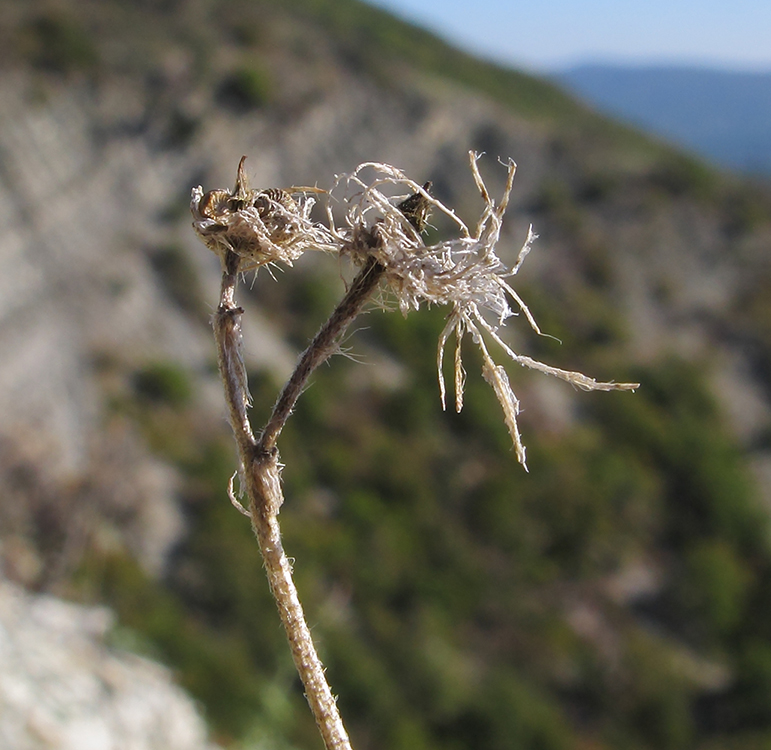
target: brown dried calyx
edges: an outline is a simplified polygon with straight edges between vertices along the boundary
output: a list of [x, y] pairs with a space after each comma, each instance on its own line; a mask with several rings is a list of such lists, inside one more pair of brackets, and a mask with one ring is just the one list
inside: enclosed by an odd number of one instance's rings
[[431, 203], [425, 194], [429, 194], [432, 186], [432, 181], [427, 181], [422, 187], [422, 192], [417, 192], [409, 196], [397, 205], [397, 209], [403, 214], [414, 228], [420, 233], [424, 231], [427, 225], [430, 212], [432, 207]]
[[191, 207], [194, 229], [205, 244], [223, 260], [231, 252], [239, 257], [238, 271], [248, 271], [270, 263], [281, 262], [289, 265], [308, 249], [330, 250], [333, 239], [323, 226], [310, 221], [310, 211], [315, 201], [305, 193], [324, 192], [314, 188], [293, 188], [289, 190], [274, 188], [259, 190], [250, 189], [244, 168], [245, 156], [239, 162], [236, 182], [233, 190], [217, 189], [204, 193], [200, 186], [192, 190]]

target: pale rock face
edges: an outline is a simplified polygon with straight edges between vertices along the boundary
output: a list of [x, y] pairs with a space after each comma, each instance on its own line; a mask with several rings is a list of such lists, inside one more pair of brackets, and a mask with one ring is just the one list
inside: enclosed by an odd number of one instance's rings
[[114, 618], [107, 608], [78, 606], [47, 595], [33, 595], [12, 584], [0, 579], [0, 658], [3, 668], [0, 678], [0, 746], [9, 750], [216, 750], [208, 741], [204, 723], [191, 699], [174, 683], [168, 669], [144, 658], [109, 647], [104, 641]]

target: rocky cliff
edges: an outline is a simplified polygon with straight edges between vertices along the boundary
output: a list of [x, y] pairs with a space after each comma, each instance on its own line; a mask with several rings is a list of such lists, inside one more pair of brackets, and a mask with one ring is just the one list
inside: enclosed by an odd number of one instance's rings
[[106, 644], [105, 637], [112, 627], [112, 615], [104, 608], [87, 608], [63, 602], [49, 595], [32, 595], [17, 586], [4, 581], [0, 585], [0, 647], [4, 666], [0, 690], [0, 737], [4, 747], [20, 750], [47, 748], [131, 748], [137, 750], [213, 750], [206, 740], [206, 728], [193, 703], [173, 682], [170, 674], [157, 664]]

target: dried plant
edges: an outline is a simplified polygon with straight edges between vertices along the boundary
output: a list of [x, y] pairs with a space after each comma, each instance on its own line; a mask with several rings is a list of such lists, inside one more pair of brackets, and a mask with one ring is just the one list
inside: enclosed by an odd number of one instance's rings
[[[490, 383], [499, 401], [520, 463], [525, 466], [525, 452], [518, 426], [519, 403], [509, 383], [507, 373], [489, 354], [486, 338], [496, 343], [514, 363], [560, 378], [584, 390], [633, 390], [639, 384], [598, 382], [582, 374], [558, 369], [514, 352], [501, 337], [499, 329], [518, 309], [536, 333], [541, 333], [529, 309], [510, 284], [536, 239], [531, 228], [513, 267], [507, 267], [495, 253], [516, 170], [515, 163], [508, 161], [506, 187], [497, 205], [488, 192], [477, 167], [478, 156], [469, 154], [472, 174], [483, 201], [483, 210], [473, 232], [455, 213], [430, 194], [430, 183], [419, 185], [388, 164], [367, 163], [336, 179], [327, 204], [328, 226], [310, 219], [316, 188], [252, 190], [248, 186], [242, 157], [234, 190], [193, 190], [191, 204], [194, 228], [204, 243], [221, 258], [223, 273], [219, 305], [213, 319], [220, 373], [239, 454], [240, 487], [249, 499], [245, 508], [235, 496], [232, 479], [229, 494], [234, 505], [250, 519], [261, 549], [267, 575], [312, 712], [328, 750], [350, 748], [349, 740], [311, 639], [282, 545], [277, 516], [283, 500], [277, 439], [313, 369], [338, 350], [342, 336], [382, 282], [404, 315], [423, 304], [451, 306], [446, 325], [438, 338], [437, 363], [441, 400], [445, 406], [444, 353], [450, 335], [455, 334], [454, 383], [456, 411], [462, 410], [465, 376], [460, 345], [467, 331], [482, 353], [484, 378]], [[303, 353], [259, 437], [255, 437], [246, 412], [250, 402], [243, 359], [240, 321], [243, 311], [234, 300], [239, 274], [275, 263], [290, 265], [305, 251], [315, 249], [350, 258], [360, 270], [340, 303]], [[426, 247], [421, 236], [432, 208], [447, 215], [458, 228], [457, 237]], [[343, 223], [336, 225], [332, 206], [341, 204], [345, 210]], [[408, 195], [388, 195], [399, 188], [408, 190]]]
[[[508, 268], [495, 253], [516, 170], [514, 161], [507, 164], [507, 179], [503, 194], [497, 205], [490, 195], [478, 170], [476, 154], [470, 153], [470, 165], [473, 177], [485, 205], [473, 233], [457, 215], [397, 169], [385, 164], [369, 163], [361, 165], [352, 173], [339, 178], [337, 186], [345, 186], [343, 200], [349, 206], [344, 230], [336, 230], [330, 213], [330, 224], [341, 245], [341, 252], [347, 252], [360, 261], [362, 257], [375, 259], [384, 269], [385, 282], [394, 295], [403, 314], [418, 309], [421, 303], [452, 306], [446, 324], [439, 338], [437, 364], [441, 401], [444, 409], [446, 395], [443, 367], [444, 350], [451, 333], [456, 337], [454, 364], [455, 407], [458, 412], [462, 410], [465, 375], [461, 357], [461, 343], [467, 331], [482, 352], [484, 377], [491, 385], [503, 409], [505, 422], [514, 444], [519, 462], [526, 468], [526, 457], [517, 422], [519, 402], [510, 386], [506, 371], [492, 359], [484, 339], [483, 332], [499, 345], [510, 359], [521, 365], [562, 379], [584, 390], [633, 390], [639, 386], [635, 383], [599, 382], [580, 373], [559, 369], [514, 352], [499, 335], [499, 328], [515, 313], [510, 304], [511, 300], [537, 334], [543, 335], [530, 311], [508, 280], [517, 273], [537, 237], [531, 227], [513, 267]], [[429, 246], [424, 245], [415, 225], [405, 217], [403, 209], [387, 198], [382, 189], [394, 185], [403, 185], [421, 197], [427, 207], [432, 206], [448, 216], [458, 227], [459, 237]], [[360, 245], [356, 238], [363, 236], [362, 227], [375, 228], [379, 243]], [[367, 182], [360, 176], [365, 171], [373, 172], [374, 178]]]
[[244, 169], [245, 156], [240, 161], [234, 190], [220, 189], [210, 191], [205, 194], [200, 186], [192, 190], [191, 210], [194, 218], [193, 227], [204, 243], [224, 261], [229, 252], [238, 256], [238, 272], [254, 270], [262, 266], [281, 262], [289, 266], [308, 249], [336, 251], [335, 238], [321, 225], [310, 220], [310, 213], [316, 201], [307, 193], [324, 192], [315, 188], [301, 188], [254, 190], [249, 188]]

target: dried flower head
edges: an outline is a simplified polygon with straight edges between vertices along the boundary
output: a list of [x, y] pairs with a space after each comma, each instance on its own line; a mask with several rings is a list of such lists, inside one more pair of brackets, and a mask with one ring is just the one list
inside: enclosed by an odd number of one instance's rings
[[[438, 341], [437, 366], [441, 401], [445, 409], [446, 387], [443, 372], [444, 353], [450, 336], [455, 335], [454, 372], [454, 398], [456, 411], [462, 410], [466, 375], [461, 356], [461, 342], [468, 332], [483, 358], [483, 375], [497, 396], [520, 463], [526, 468], [526, 456], [517, 421], [520, 407], [504, 368], [493, 360], [486, 341], [493, 340], [514, 363], [559, 378], [583, 390], [634, 390], [640, 384], [600, 382], [577, 372], [556, 368], [515, 352], [501, 337], [499, 331], [509, 317], [521, 313], [535, 333], [543, 335], [529, 309], [508, 280], [516, 275], [537, 237], [530, 228], [513, 266], [509, 268], [495, 253], [516, 170], [513, 160], [506, 163], [507, 181], [497, 204], [490, 195], [478, 170], [478, 154], [469, 153], [472, 176], [483, 201], [483, 210], [473, 231], [451, 210], [430, 194], [430, 182], [420, 186], [395, 167], [370, 161], [337, 178], [330, 195], [346, 207], [343, 226], [336, 227], [330, 201], [327, 205], [329, 228], [309, 218], [315, 200], [306, 193], [326, 192], [313, 188], [249, 190], [242, 157], [234, 190], [217, 189], [204, 194], [200, 186], [192, 190], [193, 227], [207, 246], [222, 258], [234, 254], [239, 258], [238, 271], [243, 272], [278, 261], [290, 265], [308, 248], [349, 256], [357, 265], [376, 262], [403, 315], [425, 303], [452, 307]], [[447, 215], [459, 230], [457, 237], [426, 247], [421, 236], [432, 209]], [[409, 189], [408, 195], [389, 196], [394, 189]]]
[[[422, 187], [388, 164], [364, 163], [352, 173], [339, 177], [332, 192], [341, 190], [348, 208], [344, 228], [335, 228], [330, 211], [330, 225], [344, 252], [360, 263], [367, 257], [372, 257], [384, 267], [386, 284], [395, 297], [403, 314], [419, 307], [421, 303], [451, 305], [451, 310], [438, 342], [437, 363], [441, 400], [444, 409], [446, 392], [443, 371], [444, 352], [450, 335], [455, 334], [454, 385], [456, 411], [462, 410], [465, 376], [461, 355], [461, 342], [468, 331], [483, 355], [483, 377], [490, 383], [503, 409], [504, 417], [520, 463], [526, 468], [526, 457], [518, 426], [519, 402], [510, 385], [506, 371], [494, 361], [488, 350], [485, 335], [499, 345], [510, 359], [523, 366], [557, 377], [585, 390], [633, 390], [640, 384], [599, 382], [580, 373], [558, 369], [516, 353], [500, 338], [499, 329], [510, 316], [517, 314], [511, 304], [520, 311], [537, 334], [542, 334], [529, 309], [508, 281], [517, 273], [537, 236], [530, 229], [513, 267], [507, 267], [495, 252], [517, 167], [513, 161], [507, 163], [507, 180], [501, 199], [497, 204], [490, 195], [478, 170], [476, 153], [469, 153], [473, 177], [485, 205], [473, 233], [454, 212], [429, 194], [426, 185]], [[459, 237], [429, 246], [424, 244], [420, 235], [429, 206], [445, 214], [458, 226]], [[405, 200], [387, 197], [386, 192], [394, 186], [408, 187], [413, 195]], [[408, 200], [420, 207], [419, 221], [411, 221]], [[361, 176], [368, 171], [374, 175], [368, 182]], [[374, 237], [376, 242], [363, 242], [361, 238]]]
[[256, 269], [264, 265], [279, 262], [290, 265], [308, 249], [336, 251], [335, 240], [323, 226], [310, 220], [310, 215], [315, 199], [306, 193], [325, 192], [314, 188], [303, 188], [254, 190], [249, 188], [244, 168], [245, 157], [241, 158], [234, 190], [217, 189], [204, 193], [200, 186], [193, 189], [191, 199], [194, 229], [205, 244], [222, 259], [231, 251], [239, 257], [238, 271], [243, 272]]

